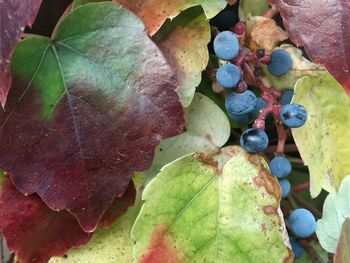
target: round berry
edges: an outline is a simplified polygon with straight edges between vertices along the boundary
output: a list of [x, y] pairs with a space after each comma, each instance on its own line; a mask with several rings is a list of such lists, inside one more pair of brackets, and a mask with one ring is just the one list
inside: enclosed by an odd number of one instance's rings
[[254, 153], [260, 152], [264, 151], [267, 147], [269, 143], [269, 140], [267, 135], [264, 130], [253, 128], [246, 130], [241, 136], [240, 140], [240, 144], [247, 152]]
[[218, 82], [218, 84], [224, 88], [231, 88], [235, 87], [238, 83], [240, 79], [240, 71], [238, 67], [236, 65], [232, 64], [223, 64], [219, 69], [216, 74], [216, 78]]
[[236, 114], [232, 114], [228, 112], [229, 115], [233, 120], [239, 124], [248, 124], [251, 120], [250, 115], [248, 114], [244, 114], [240, 115]]
[[307, 238], [309, 237], [315, 232], [316, 228], [316, 222], [315, 218], [311, 212], [303, 208], [300, 208], [295, 210], [290, 214], [288, 222], [294, 235], [297, 237], [303, 238]]
[[282, 198], [286, 198], [289, 194], [291, 189], [291, 185], [289, 181], [286, 179], [281, 179], [283, 180], [279, 180], [279, 183], [281, 188]]
[[265, 49], [258, 49], [256, 52], [256, 57], [259, 58], [263, 58], [265, 55]]
[[290, 173], [292, 169], [291, 162], [290, 164], [289, 160], [284, 157], [280, 156], [277, 156], [272, 159], [269, 165], [270, 170], [272, 174], [273, 175], [280, 179], [285, 177], [290, 174]]
[[303, 105], [297, 104], [287, 104], [282, 107], [280, 113], [280, 117], [284, 125], [291, 128], [296, 128], [300, 127], [304, 125], [307, 119], [307, 113]]
[[303, 247], [301, 247], [295, 238], [296, 237], [290, 237], [290, 244], [291, 244], [295, 259], [297, 259], [301, 257], [303, 255], [304, 251]]
[[228, 61], [231, 60], [236, 57], [239, 51], [239, 42], [237, 36], [233, 32], [229, 31], [223, 31], [216, 36], [214, 40], [214, 50], [218, 58], [224, 60]]
[[268, 64], [268, 69], [271, 74], [275, 76], [281, 76], [287, 73], [291, 69], [292, 65], [292, 60], [290, 54], [286, 51], [282, 49], [277, 49], [272, 52], [271, 57], [271, 61], [269, 65]]
[[242, 115], [247, 114], [253, 111], [256, 106], [257, 102], [257, 99], [255, 94], [249, 90], [246, 90], [246, 91], [242, 93], [238, 93], [234, 92], [229, 95], [226, 99], [225, 106], [229, 114], [234, 115]]

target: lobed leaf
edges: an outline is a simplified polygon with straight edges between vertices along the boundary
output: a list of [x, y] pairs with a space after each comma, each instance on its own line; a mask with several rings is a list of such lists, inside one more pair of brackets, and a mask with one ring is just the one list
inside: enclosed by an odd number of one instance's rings
[[321, 0], [317, 1], [311, 0], [271, 0], [279, 9], [284, 21], [285, 26], [288, 33], [293, 42], [299, 46], [303, 46], [313, 62], [323, 64], [328, 70], [342, 85], [348, 95], [350, 94], [350, 19], [348, 19], [350, 15], [350, 1], [346, 0]]
[[[10, 179], [2, 176], [0, 187], [0, 230], [3, 234], [6, 240], [8, 248], [11, 252], [15, 252], [19, 262], [27, 262], [44, 263], [52, 256], [64, 255], [71, 247], [81, 247], [90, 240], [92, 233], [87, 233], [82, 230], [75, 217], [66, 211], [57, 212], [48, 208], [36, 194], [28, 196], [22, 195], [13, 185]], [[100, 225], [105, 227], [110, 225], [115, 219], [126, 211], [129, 206], [133, 205], [136, 193], [133, 183], [131, 183], [123, 197], [117, 198], [109, 210], [104, 214]]]
[[62, 20], [51, 39], [38, 36], [27, 38], [19, 43], [13, 57], [13, 66], [14, 80], [5, 112], [0, 112], [0, 152], [7, 154], [0, 157], [0, 168], [10, 175], [16, 187], [25, 195], [37, 193], [51, 209], [58, 211], [66, 209], [76, 217], [85, 231], [90, 232], [94, 231], [99, 221], [116, 196], [121, 196], [128, 186], [134, 172], [146, 170], [152, 163], [155, 147], [161, 140], [181, 133], [184, 124], [182, 107], [177, 95], [174, 75], [161, 52], [145, 33], [143, 24], [135, 15], [115, 4], [106, 2], [89, 4], [76, 8]]
[[194, 152], [200, 152], [213, 153], [218, 152], [220, 147], [221, 147], [226, 143], [230, 136], [230, 125], [228, 120], [224, 113], [217, 105], [204, 95], [196, 93], [192, 102], [191, 106], [185, 109], [186, 131], [182, 134], [172, 138], [162, 141], [156, 149], [156, 155], [153, 163], [150, 169], [145, 173], [147, 178], [150, 179], [156, 175], [164, 165], [184, 155]]
[[346, 176], [343, 180], [338, 193], [330, 193], [327, 197], [324, 203], [323, 210], [323, 214], [322, 219], [318, 220], [317, 223], [316, 233], [319, 241], [322, 247], [327, 251], [331, 253], [335, 253], [336, 251], [338, 240], [340, 239], [342, 226], [345, 220], [350, 217], [350, 176]]
[[211, 37], [210, 27], [205, 15], [200, 7], [194, 7], [183, 12], [172, 20], [166, 22], [153, 38], [155, 42], [161, 50], [176, 73], [179, 84], [179, 92], [180, 98], [184, 107], [188, 107], [190, 105], [197, 87], [201, 81], [201, 73], [207, 66], [209, 58], [207, 46]]
[[314, 197], [320, 193], [322, 188], [329, 192], [333, 192], [338, 189], [343, 178], [350, 174], [350, 153], [347, 141], [350, 135], [350, 131], [348, 128], [350, 125], [350, 100], [335, 79], [328, 74], [322, 74], [318, 76], [301, 78], [295, 85], [295, 95], [292, 102], [304, 105], [308, 113], [308, 119], [306, 123], [303, 127], [292, 130], [293, 135], [304, 163], [309, 166], [310, 176], [310, 188], [311, 196]]
[[224, 9], [227, 4], [225, 0], [218, 0], [214, 1], [210, 0], [175, 0], [171, 1], [165, 0], [132, 0], [134, 1], [126, 0], [114, 0], [119, 3], [134, 13], [141, 18], [145, 25], [147, 31], [150, 36], [154, 35], [160, 28], [167, 19], [171, 20], [178, 15], [183, 11], [191, 7], [201, 5], [205, 13], [205, 14], [208, 19], [213, 17], [223, 9]]
[[13, 0], [9, 1], [0, 1], [0, 15], [1, 19], [0, 28], [0, 34], [1, 38], [0, 47], [0, 104], [4, 107], [11, 84], [12, 80], [11, 69], [11, 56], [26, 26], [32, 26], [40, 7], [42, 0], [28, 0], [24, 1], [20, 0]]
[[89, 243], [82, 248], [70, 250], [64, 257], [58, 257], [50, 259], [50, 263], [94, 263], [98, 262], [105, 263], [128, 263], [132, 262], [132, 254], [133, 242], [130, 236], [130, 232], [134, 222], [141, 208], [142, 203], [141, 200], [141, 193], [144, 181], [144, 176], [141, 174], [136, 174], [133, 178], [137, 191], [136, 201], [134, 207], [128, 209], [128, 211], [124, 214], [108, 229], [97, 229]]
[[216, 262], [293, 262], [293, 257], [289, 247], [288, 238], [279, 206], [281, 195], [277, 181], [268, 171], [266, 162], [259, 155], [250, 155], [237, 147], [235, 156], [227, 162], [220, 175], [216, 162], [206, 154], [191, 154], [183, 157], [163, 167], [162, 171], [146, 187], [142, 196], [144, 203], [140, 213], [136, 220], [132, 230], [132, 236], [135, 241], [134, 250], [134, 262], [170, 263], [187, 262], [195, 263]]

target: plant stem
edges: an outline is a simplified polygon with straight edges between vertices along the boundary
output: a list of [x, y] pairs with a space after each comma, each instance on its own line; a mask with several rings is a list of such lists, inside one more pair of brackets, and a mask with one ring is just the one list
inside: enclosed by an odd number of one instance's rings
[[293, 187], [293, 191], [296, 192], [298, 192], [309, 189], [310, 185], [310, 183], [309, 182], [306, 182], [299, 184]]
[[292, 193], [290, 194], [295, 202], [301, 206], [311, 211], [317, 219], [318, 219], [322, 218], [322, 214], [318, 209], [314, 207], [305, 200], [301, 198], [296, 194], [294, 192], [290, 192]]

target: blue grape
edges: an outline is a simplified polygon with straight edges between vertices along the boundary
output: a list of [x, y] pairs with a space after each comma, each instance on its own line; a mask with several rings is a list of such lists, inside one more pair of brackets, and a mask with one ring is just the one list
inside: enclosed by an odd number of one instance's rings
[[296, 128], [300, 127], [304, 125], [307, 119], [307, 113], [305, 109], [302, 105], [298, 104], [288, 104], [283, 106], [280, 112], [280, 117], [284, 125], [291, 128]]
[[255, 94], [249, 90], [244, 91], [246, 92], [240, 93], [236, 93], [234, 92], [229, 95], [226, 100], [225, 105], [226, 109], [230, 115], [244, 115], [249, 113], [253, 111], [256, 106], [257, 102], [257, 99]]
[[284, 92], [279, 102], [280, 102], [281, 105], [291, 104], [289, 103], [291, 102], [294, 95], [294, 91], [292, 90], [288, 90], [284, 91]]
[[252, 119], [256, 119], [259, 115], [261, 110], [265, 108], [267, 105], [267, 103], [260, 97], [258, 98], [257, 99], [257, 103], [254, 109], [250, 114]]
[[292, 65], [292, 60], [290, 54], [286, 51], [282, 49], [277, 49], [272, 52], [271, 57], [271, 61], [269, 65], [268, 64], [268, 69], [271, 74], [275, 76], [281, 76], [285, 74], [291, 69]]
[[291, 189], [291, 185], [289, 181], [286, 179], [281, 179], [283, 180], [279, 180], [280, 188], [281, 186], [282, 197], [285, 198], [289, 195]]
[[315, 218], [311, 212], [306, 209], [302, 208], [300, 208], [295, 210], [290, 214], [288, 222], [294, 235], [297, 237], [303, 238], [307, 238], [309, 237], [315, 232], [316, 228], [316, 222]]
[[216, 78], [218, 82], [218, 84], [224, 88], [231, 88], [235, 87], [238, 83], [240, 79], [240, 70], [236, 65], [232, 64], [223, 64], [219, 69], [216, 74]]
[[300, 246], [296, 239], [294, 238], [296, 237], [291, 236], [289, 240], [290, 240], [290, 245], [291, 243], [292, 248], [295, 258], [296, 259], [300, 258], [302, 256], [304, 252], [304, 248]]
[[251, 120], [251, 118], [249, 114], [244, 114], [240, 115], [234, 114], [230, 114], [228, 111], [229, 116], [236, 122], [239, 124], [248, 124]]
[[236, 57], [239, 51], [239, 42], [237, 36], [233, 32], [229, 31], [223, 31], [216, 36], [214, 40], [214, 50], [218, 58], [224, 60], [228, 61], [231, 60]]
[[254, 153], [260, 152], [264, 151], [267, 147], [269, 143], [269, 140], [267, 135], [264, 130], [253, 128], [246, 130], [241, 136], [240, 140], [240, 144], [247, 152]]
[[290, 163], [286, 158], [281, 156], [277, 156], [272, 159], [269, 165], [270, 170], [272, 174], [273, 175], [280, 179], [286, 177], [291, 172], [292, 168], [291, 164]]

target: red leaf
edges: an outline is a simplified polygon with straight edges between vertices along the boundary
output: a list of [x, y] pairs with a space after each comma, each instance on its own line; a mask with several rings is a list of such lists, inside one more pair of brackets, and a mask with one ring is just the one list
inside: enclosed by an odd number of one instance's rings
[[[75, 217], [66, 211], [56, 212], [48, 208], [36, 194], [25, 197], [14, 187], [10, 179], [7, 178], [2, 180], [0, 198], [0, 229], [4, 236], [11, 252], [15, 252], [20, 262], [31, 262], [35, 263], [46, 262], [51, 256], [62, 256], [71, 248], [76, 247], [80, 247], [87, 243], [92, 237], [92, 233], [87, 233], [82, 230]], [[135, 201], [136, 191], [133, 183], [131, 182], [126, 193], [123, 197], [117, 199], [103, 217], [100, 224], [105, 227], [111, 224], [115, 219], [126, 211]]]
[[176, 91], [176, 82], [172, 71], [161, 52], [145, 33], [143, 24], [135, 15], [113, 3], [104, 2], [85, 5], [74, 10], [62, 20], [51, 40], [40, 36], [28, 38], [19, 43], [12, 60], [14, 77], [5, 112], [0, 112], [0, 153], [0, 168], [9, 174], [16, 187], [25, 195], [37, 193], [50, 208], [57, 211], [65, 209], [75, 216], [85, 231], [93, 232], [102, 216], [116, 197], [124, 194], [134, 172], [146, 170], [151, 164], [154, 157], [155, 148], [161, 140], [181, 133], [184, 125], [183, 110]]
[[6, 0], [4, 1], [0, 1], [0, 15], [1, 19], [0, 28], [0, 97], [0, 102], [4, 107], [11, 84], [11, 67], [10, 62], [12, 53], [26, 26], [32, 26], [32, 25], [39, 10], [42, 0]]
[[306, 51], [312, 60], [316, 63], [324, 64], [328, 70], [343, 86], [348, 95], [350, 95], [350, 4], [350, 0], [273, 0], [279, 9], [284, 21], [285, 27], [289, 34], [292, 41], [299, 46], [304, 46]]

